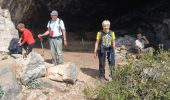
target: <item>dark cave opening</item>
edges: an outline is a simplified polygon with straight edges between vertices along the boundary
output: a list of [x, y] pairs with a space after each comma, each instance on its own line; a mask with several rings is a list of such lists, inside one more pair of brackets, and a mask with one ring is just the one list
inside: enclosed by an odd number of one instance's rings
[[[170, 5], [170, 1], [168, 0], [131, 0], [74, 0], [32, 0], [22, 1], [28, 4], [24, 6], [22, 4], [12, 3], [8, 6], [5, 7], [11, 10], [11, 17], [15, 24], [19, 22], [24, 22], [28, 28], [30, 28], [35, 34], [42, 33], [47, 30], [46, 26], [50, 18], [50, 12], [53, 10], [57, 10], [59, 13], [59, 17], [64, 21], [66, 28], [66, 32], [70, 32], [79, 33], [77, 35], [81, 35], [81, 33], [92, 32], [96, 33], [97, 31], [102, 29], [101, 22], [105, 19], [111, 20], [111, 30], [115, 31], [117, 36], [124, 34], [133, 35], [140, 32], [148, 37], [151, 41], [151, 43], [157, 44], [161, 43], [166, 44], [167, 47], [170, 47]], [[87, 34], [92, 36], [91, 40], [95, 40], [95, 34]], [[16, 14], [21, 11], [20, 15]], [[24, 9], [25, 6], [29, 6], [27, 7]], [[5, 3], [8, 5], [8, 2]]]
[[[34, 28], [39, 29], [45, 29], [46, 27], [47, 22], [50, 20], [50, 11], [54, 9], [58, 11], [59, 13], [59, 18], [63, 19], [64, 20], [67, 31], [75, 32], [79, 31], [77, 32], [84, 31], [82, 32], [91, 31], [96, 31], [101, 29], [101, 22], [105, 19], [106, 19], [110, 20], [112, 24], [111, 29], [115, 30], [121, 28], [122, 26], [116, 23], [115, 25], [115, 20], [119, 20], [119, 18], [125, 15], [130, 12], [134, 11], [138, 12], [137, 11], [142, 9], [142, 7], [151, 2], [147, 0], [136, 1], [134, 0], [128, 0], [126, 1], [122, 0], [116, 1], [118, 0], [112, 1], [114, 0], [109, 0], [105, 1], [101, 0], [95, 0], [91, 1], [85, 0], [87, 1], [81, 0], [74, 0], [70, 1], [70, 3], [64, 5], [61, 1], [61, 3], [57, 3], [53, 0], [46, 0], [48, 1], [42, 0], [37, 0], [33, 3], [38, 6], [32, 6], [37, 8], [35, 9], [30, 9], [33, 11], [24, 14], [28, 17], [26, 17], [21, 20], [22, 21], [24, 22], [34, 30]], [[51, 3], [50, 4], [50, 5], [47, 4]]]

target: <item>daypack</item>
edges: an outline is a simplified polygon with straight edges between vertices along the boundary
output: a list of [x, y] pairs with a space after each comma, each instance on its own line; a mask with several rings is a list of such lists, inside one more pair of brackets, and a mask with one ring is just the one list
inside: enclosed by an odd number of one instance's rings
[[103, 33], [103, 31], [100, 31], [100, 37], [101, 35], [100, 44], [103, 48], [108, 48], [112, 46], [112, 31], [110, 31], [106, 34], [107, 33]]
[[18, 41], [19, 43], [19, 39], [17, 38], [12, 38], [12, 40], [10, 42], [8, 49], [11, 55], [12, 54], [22, 54], [22, 48], [20, 47]]

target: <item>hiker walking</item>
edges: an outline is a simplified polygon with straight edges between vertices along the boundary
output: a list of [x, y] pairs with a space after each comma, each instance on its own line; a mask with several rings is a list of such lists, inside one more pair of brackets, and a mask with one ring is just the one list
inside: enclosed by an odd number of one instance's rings
[[66, 47], [67, 43], [66, 36], [65, 26], [63, 20], [59, 19], [58, 16], [58, 12], [55, 10], [54, 10], [49, 14], [51, 15], [51, 19], [48, 23], [47, 26], [48, 30], [44, 33], [43, 34], [39, 34], [38, 36], [41, 40], [41, 37], [48, 35], [49, 35], [50, 47], [51, 49], [52, 61], [54, 65], [61, 64], [63, 63], [62, 47], [62, 43], [64, 40], [64, 44]]
[[24, 54], [25, 58], [31, 51], [32, 53], [32, 47], [35, 42], [35, 41], [31, 32], [26, 28], [25, 29], [25, 25], [23, 23], [19, 23], [17, 26], [18, 30], [22, 33], [21, 34], [19, 41], [19, 45], [25, 49], [26, 53]]
[[105, 58], [107, 57], [109, 65], [110, 71], [110, 75], [109, 75], [113, 80], [113, 74], [115, 63], [115, 50], [114, 52], [115, 46], [115, 36], [114, 32], [110, 30], [110, 21], [108, 20], [104, 20], [102, 23], [103, 30], [98, 32], [97, 34], [95, 46], [94, 53], [94, 57], [95, 59], [98, 54], [99, 64], [99, 78], [102, 79], [107, 80], [108, 82], [108, 80], [105, 76]]

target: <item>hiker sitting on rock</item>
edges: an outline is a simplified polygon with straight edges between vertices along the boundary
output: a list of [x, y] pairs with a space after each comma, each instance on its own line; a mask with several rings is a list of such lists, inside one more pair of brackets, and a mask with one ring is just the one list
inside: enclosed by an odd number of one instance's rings
[[135, 49], [136, 49], [138, 53], [145, 52], [149, 52], [152, 56], [153, 54], [153, 48], [151, 47], [147, 47], [146, 49], [146, 45], [149, 45], [149, 43], [148, 39], [144, 36], [141, 35], [143, 34], [138, 33], [137, 36], [137, 40], [135, 42]]
[[28, 55], [32, 50], [32, 47], [35, 42], [35, 41], [31, 32], [26, 28], [25, 29], [25, 25], [23, 23], [19, 23], [17, 27], [18, 29], [21, 33], [20, 40], [19, 41], [19, 45], [23, 47], [24, 48], [26, 52], [24, 56]]
[[98, 32], [97, 34], [95, 46], [94, 53], [94, 57], [95, 59], [98, 54], [99, 64], [99, 78], [101, 79], [108, 80], [105, 76], [105, 61], [106, 55], [109, 63], [110, 71], [110, 76], [113, 80], [113, 73], [115, 65], [115, 50], [114, 52], [115, 46], [115, 36], [114, 32], [110, 30], [110, 21], [108, 20], [104, 20], [102, 23], [103, 30]]

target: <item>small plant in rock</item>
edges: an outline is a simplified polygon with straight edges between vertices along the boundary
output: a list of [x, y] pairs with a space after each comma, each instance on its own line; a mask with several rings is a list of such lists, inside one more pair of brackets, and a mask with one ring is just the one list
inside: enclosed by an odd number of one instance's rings
[[41, 89], [41, 86], [39, 81], [37, 80], [32, 80], [25, 84], [25, 86], [29, 89]]
[[4, 92], [1, 87], [0, 85], [0, 100], [4, 94]]

